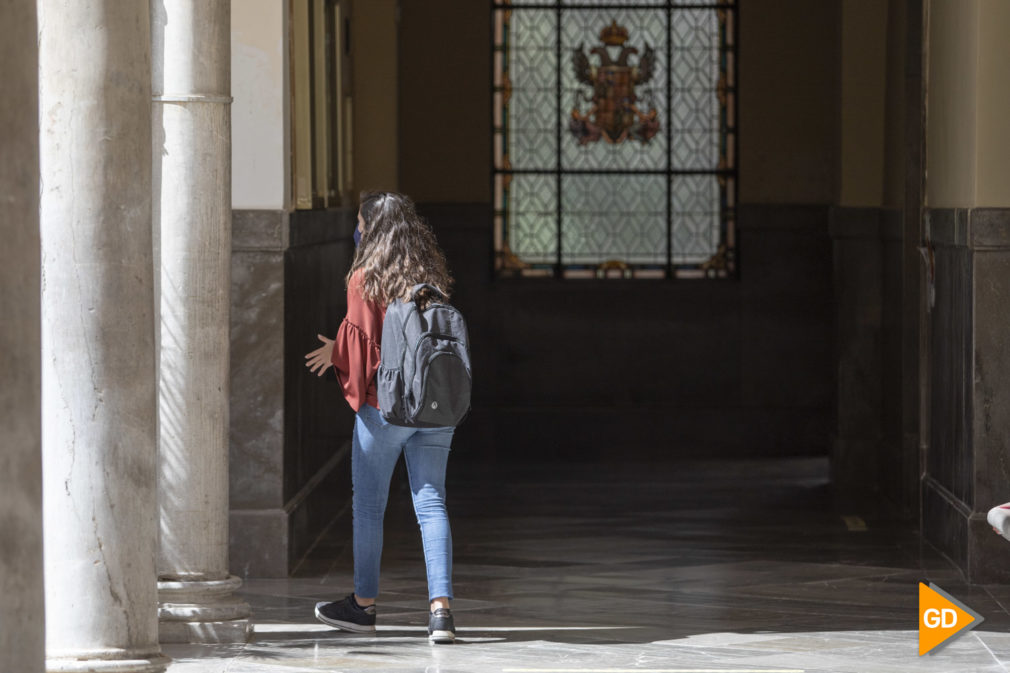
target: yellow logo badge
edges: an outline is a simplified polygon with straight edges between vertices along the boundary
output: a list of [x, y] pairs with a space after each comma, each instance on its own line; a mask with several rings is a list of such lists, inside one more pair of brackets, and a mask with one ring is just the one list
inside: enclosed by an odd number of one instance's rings
[[928, 586], [920, 581], [919, 586], [919, 656], [934, 652], [958, 636], [970, 630], [983, 621], [983, 617], [932, 583]]

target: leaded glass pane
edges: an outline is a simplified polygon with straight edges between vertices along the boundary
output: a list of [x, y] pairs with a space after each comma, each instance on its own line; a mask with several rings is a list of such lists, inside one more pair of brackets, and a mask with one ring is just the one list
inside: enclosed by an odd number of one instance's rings
[[671, 208], [673, 215], [672, 240], [673, 260], [675, 264], [703, 263], [716, 254], [720, 240], [721, 194], [717, 177], [710, 175], [684, 175], [674, 177], [672, 181], [671, 200]]
[[509, 35], [515, 38], [508, 46], [509, 77], [511, 93], [508, 109], [508, 158], [512, 169], [555, 169], [557, 164], [556, 99], [556, 15], [554, 11], [530, 10], [512, 12]]
[[617, 261], [629, 264], [665, 264], [666, 258], [665, 241], [667, 212], [666, 208], [667, 190], [665, 176], [659, 175], [610, 174], [571, 174], [562, 177], [562, 260], [564, 264], [596, 264], [609, 261]]
[[713, 170], [719, 168], [720, 152], [720, 102], [718, 92], [722, 51], [719, 44], [719, 22], [715, 11], [707, 10], [681, 10], [674, 13], [671, 32], [673, 69], [671, 99], [673, 113], [670, 121], [673, 142], [672, 163], [674, 169], [688, 170], [692, 169]]
[[528, 264], [552, 264], [556, 261], [557, 245], [557, 203], [556, 180], [554, 174], [524, 174], [512, 176], [508, 190], [508, 227], [507, 238], [511, 252]]

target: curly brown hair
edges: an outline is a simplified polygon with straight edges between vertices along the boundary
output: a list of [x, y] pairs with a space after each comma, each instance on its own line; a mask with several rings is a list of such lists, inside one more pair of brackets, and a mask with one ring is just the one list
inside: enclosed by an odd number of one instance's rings
[[[360, 213], [365, 223], [359, 244], [345, 282], [349, 283], [351, 278], [359, 269], [363, 271], [361, 290], [364, 299], [386, 306], [396, 299], [409, 300], [411, 290], [416, 284], [427, 283], [436, 286], [448, 301], [453, 280], [447, 268], [446, 260], [429, 225], [417, 214], [413, 201], [399, 193], [367, 191], [360, 194]], [[420, 300], [424, 306], [433, 298], [426, 290], [420, 294]]]

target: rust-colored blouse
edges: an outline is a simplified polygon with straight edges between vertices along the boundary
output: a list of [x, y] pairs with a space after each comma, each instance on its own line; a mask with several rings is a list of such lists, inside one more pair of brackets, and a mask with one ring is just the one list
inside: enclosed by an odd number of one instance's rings
[[364, 299], [361, 292], [361, 283], [363, 271], [359, 270], [350, 279], [347, 292], [347, 313], [338, 330], [332, 353], [332, 361], [345, 398], [355, 413], [366, 403], [378, 409], [376, 375], [380, 362], [380, 348], [384, 314], [384, 308], [378, 304]]

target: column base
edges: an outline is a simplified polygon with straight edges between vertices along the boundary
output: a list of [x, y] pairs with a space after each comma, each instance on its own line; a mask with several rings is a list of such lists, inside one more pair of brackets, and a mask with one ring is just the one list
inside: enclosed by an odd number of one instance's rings
[[47, 673], [163, 673], [171, 662], [170, 658], [163, 656], [160, 652], [148, 653], [128, 652], [121, 650], [111, 650], [107, 652], [98, 652], [90, 651], [80, 657], [64, 657], [46, 658], [45, 669]]
[[221, 580], [195, 581], [159, 581], [159, 639], [161, 643], [208, 643], [247, 642], [251, 635], [250, 606], [231, 594], [241, 586], [242, 580], [234, 576]]
[[164, 644], [203, 643], [245, 643], [250, 639], [252, 631], [252, 622], [248, 619], [239, 619], [235, 620], [210, 622], [180, 621], [159, 621], [159, 641]]

